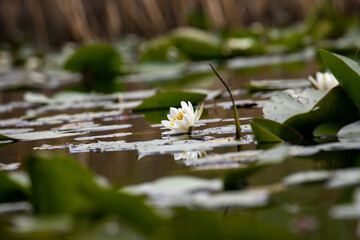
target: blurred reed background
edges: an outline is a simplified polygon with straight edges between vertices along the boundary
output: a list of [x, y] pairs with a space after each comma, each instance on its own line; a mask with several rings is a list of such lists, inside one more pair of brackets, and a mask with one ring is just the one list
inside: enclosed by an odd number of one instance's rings
[[127, 34], [133, 33], [143, 36], [150, 36], [160, 34], [179, 26], [198, 25], [203, 28], [221, 30], [228, 28], [246, 26], [256, 22], [269, 26], [279, 26], [288, 25], [304, 19], [313, 6], [326, 2], [331, 3], [338, 12], [345, 13], [349, 16], [358, 16], [360, 12], [360, 0], [227, 0], [108, 0], [104, 1], [96, 0], [0, 0], [0, 40], [8, 40], [12, 41], [27, 40], [42, 46], [61, 46], [64, 42], [73, 41], [82, 42], [92, 40], [115, 40]]

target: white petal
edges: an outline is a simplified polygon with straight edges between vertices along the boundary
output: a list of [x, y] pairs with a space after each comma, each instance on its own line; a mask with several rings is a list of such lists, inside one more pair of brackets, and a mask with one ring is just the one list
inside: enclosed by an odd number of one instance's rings
[[188, 115], [185, 114], [183, 118], [183, 122], [184, 128], [185, 126], [188, 130], [190, 126], [193, 126], [193, 124], [191, 120]]
[[185, 113], [185, 114], [189, 114], [189, 109], [187, 105], [183, 100], [181, 103], [182, 109]]
[[194, 109], [192, 104], [189, 100], [188, 103], [188, 105], [191, 112], [194, 113]]
[[199, 120], [203, 112], [204, 106], [204, 102], [203, 102], [199, 110], [197, 108], [195, 118], [195, 123], [194, 124]]
[[189, 117], [190, 119], [194, 119], [194, 112], [191, 102], [187, 102], [190, 104], [188, 105], [185, 104], [187, 103], [183, 104], [187, 106], [185, 108], [185, 112]]
[[173, 129], [181, 132], [185, 132], [185, 134], [188, 130], [188, 127], [187, 129], [185, 125], [184, 127], [183, 121], [177, 120], [175, 122], [174, 120], [174, 125]]
[[171, 118], [175, 117], [178, 113], [179, 112], [178, 109], [177, 109], [173, 107], [171, 107], [170, 110], [170, 114], [168, 114], [172, 117]]
[[171, 129], [171, 122], [166, 120], [162, 120], [161, 122], [164, 127]]
[[183, 159], [184, 155], [184, 153], [175, 153], [174, 156], [174, 160], [179, 160]]
[[309, 76], [309, 80], [313, 86], [314, 88], [319, 89], [319, 87], [317, 81], [311, 76]]
[[323, 78], [323, 73], [319, 72], [317, 72], [316, 74], [316, 78], [319, 82], [319, 79]]

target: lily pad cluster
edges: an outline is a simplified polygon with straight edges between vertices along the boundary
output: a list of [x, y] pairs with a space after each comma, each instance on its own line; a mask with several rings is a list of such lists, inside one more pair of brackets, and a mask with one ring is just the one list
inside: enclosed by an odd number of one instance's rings
[[320, 49], [320, 54], [323, 61], [328, 68], [336, 78], [340, 85], [329, 90], [314, 90], [310, 89], [294, 90], [290, 89], [282, 91], [275, 95], [265, 104], [263, 109], [264, 119], [255, 119], [251, 120], [251, 124], [255, 137], [258, 142], [281, 142], [283, 141], [298, 144], [302, 142], [308, 142], [316, 136], [316, 140], [328, 138], [350, 138], [354, 139], [360, 137], [356, 130], [358, 125], [359, 115], [360, 98], [358, 92], [360, 88], [360, 67], [358, 63], [346, 57]]

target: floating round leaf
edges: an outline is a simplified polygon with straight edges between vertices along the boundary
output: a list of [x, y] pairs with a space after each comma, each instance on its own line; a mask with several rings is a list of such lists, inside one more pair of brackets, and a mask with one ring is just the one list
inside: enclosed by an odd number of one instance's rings
[[218, 58], [222, 57], [220, 41], [216, 36], [208, 32], [199, 29], [191, 28], [179, 28], [172, 33], [172, 38], [175, 46], [177, 47], [191, 58], [194, 59], [207, 59]]
[[317, 126], [323, 123], [330, 122], [328, 121], [338, 122], [344, 125], [353, 121], [359, 119], [358, 111], [357, 108], [349, 98], [340, 86], [338, 86], [329, 91], [329, 92], [314, 105], [312, 109], [307, 112], [295, 115], [285, 121], [284, 124], [293, 128], [299, 132], [304, 135], [310, 135]]
[[290, 118], [298, 114], [305, 113], [311, 110], [327, 93], [327, 91], [312, 90], [297, 90], [289, 89], [281, 92], [275, 95], [268, 101], [266, 103], [263, 109], [264, 117], [278, 122], [283, 123]]
[[89, 45], [81, 48], [70, 57], [66, 62], [64, 66], [65, 69], [76, 72], [79, 72], [83, 74], [83, 82], [84, 86], [87, 90], [94, 89], [103, 92], [112, 92], [117, 90], [115, 86], [114, 77], [120, 72], [120, 68], [122, 64], [121, 58], [119, 54], [115, 49], [110, 46], [104, 45]]

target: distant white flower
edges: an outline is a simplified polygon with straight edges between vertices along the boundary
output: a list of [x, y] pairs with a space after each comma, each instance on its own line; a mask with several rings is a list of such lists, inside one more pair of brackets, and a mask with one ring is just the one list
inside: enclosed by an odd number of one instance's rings
[[309, 76], [309, 79], [314, 87], [319, 90], [329, 90], [339, 85], [339, 83], [332, 73], [324, 72], [326, 73], [317, 72], [316, 75], [316, 79], [315, 79], [311, 76]]
[[199, 158], [205, 157], [206, 153], [205, 151], [188, 151], [190, 152], [175, 153], [174, 155], [174, 159], [177, 160], [183, 160], [188, 161], [192, 160], [195, 161]]
[[186, 102], [182, 101], [181, 104], [181, 108], [175, 109], [177, 108], [172, 107], [170, 108], [170, 112], [167, 116], [169, 120], [164, 120], [160, 122], [167, 128], [173, 130], [170, 132], [176, 134], [179, 133], [191, 133], [196, 123], [200, 118], [202, 114], [204, 104], [202, 104], [201, 108], [194, 111], [194, 109], [190, 101], [187, 105]]

